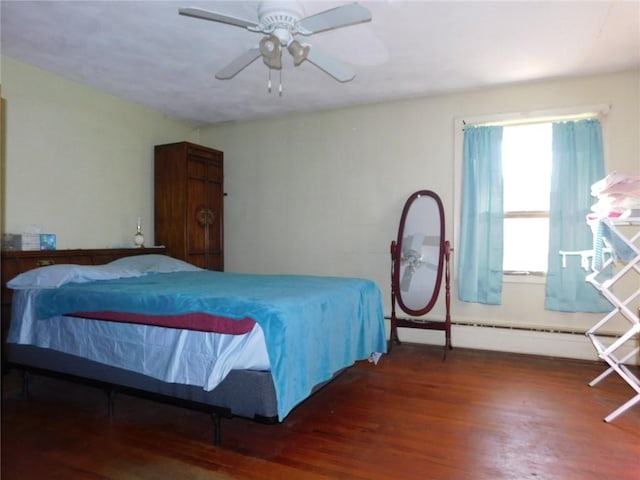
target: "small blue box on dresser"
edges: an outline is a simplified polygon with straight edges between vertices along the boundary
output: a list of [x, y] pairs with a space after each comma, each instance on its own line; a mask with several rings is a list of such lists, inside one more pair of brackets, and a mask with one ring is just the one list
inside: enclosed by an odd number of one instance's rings
[[56, 235], [54, 234], [40, 234], [40, 250], [56, 250]]

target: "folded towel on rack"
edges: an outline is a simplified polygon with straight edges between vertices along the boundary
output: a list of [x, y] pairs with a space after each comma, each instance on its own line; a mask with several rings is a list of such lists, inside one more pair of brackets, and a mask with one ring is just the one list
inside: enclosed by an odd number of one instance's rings
[[591, 186], [591, 195], [599, 199], [590, 209], [601, 217], [606, 217], [621, 214], [627, 210], [640, 209], [640, 175], [622, 173], [614, 171]]

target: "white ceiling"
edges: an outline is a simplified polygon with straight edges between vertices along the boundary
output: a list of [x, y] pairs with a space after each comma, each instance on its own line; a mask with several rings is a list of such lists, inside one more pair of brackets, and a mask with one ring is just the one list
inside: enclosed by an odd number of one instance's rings
[[[214, 74], [246, 50], [257, 45], [262, 35], [241, 28], [179, 15], [178, 8], [197, 7], [257, 21], [257, 2], [183, 1], [45, 1], [0, 0], [1, 54], [175, 117], [206, 124], [300, 111], [307, 111], [520, 82], [612, 72], [640, 67], [640, 1], [511, 1], [361, 1], [372, 13], [372, 22], [320, 33], [302, 39], [354, 66], [358, 74], [352, 82], [340, 83], [307, 62], [295, 68], [287, 57], [282, 72], [283, 95], [267, 91], [268, 69], [259, 59], [230, 80], [215, 80]], [[301, 3], [307, 16], [347, 2], [314, 1]], [[271, 77], [277, 87], [278, 74]]]

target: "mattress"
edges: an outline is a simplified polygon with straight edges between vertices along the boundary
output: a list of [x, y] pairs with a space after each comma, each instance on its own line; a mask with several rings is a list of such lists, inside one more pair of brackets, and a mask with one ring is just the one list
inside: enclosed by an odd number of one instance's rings
[[180, 316], [193, 312], [236, 320], [253, 319], [263, 332], [277, 395], [280, 420], [309, 395], [315, 385], [331, 378], [336, 371], [352, 365], [356, 360], [365, 360], [374, 352], [386, 352], [386, 337], [380, 290], [374, 282], [365, 279], [295, 275], [263, 275], [205, 271], [176, 272], [76, 283], [67, 283], [56, 288], [40, 289], [35, 298], [37, 321], [46, 321], [59, 315], [73, 315], [79, 312], [125, 312], [155, 316]]
[[211, 391], [233, 370], [252, 370], [265, 371], [271, 369], [262, 330], [259, 325], [255, 325], [247, 334], [235, 335], [99, 320], [66, 316], [57, 316], [44, 320], [35, 319], [34, 310], [38, 290], [17, 290], [14, 295], [11, 323], [7, 343], [36, 346], [87, 359], [100, 364], [128, 370], [165, 382], [196, 386], [206, 391]]

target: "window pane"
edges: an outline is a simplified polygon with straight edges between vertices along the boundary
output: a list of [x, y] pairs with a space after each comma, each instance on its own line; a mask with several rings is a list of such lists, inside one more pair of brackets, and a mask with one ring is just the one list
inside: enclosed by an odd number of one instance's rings
[[504, 222], [504, 243], [503, 270], [547, 272], [547, 267], [549, 223], [547, 218], [506, 218]]
[[550, 122], [505, 127], [503, 131], [503, 169], [504, 191], [504, 211], [549, 211], [552, 147], [552, 131]]

